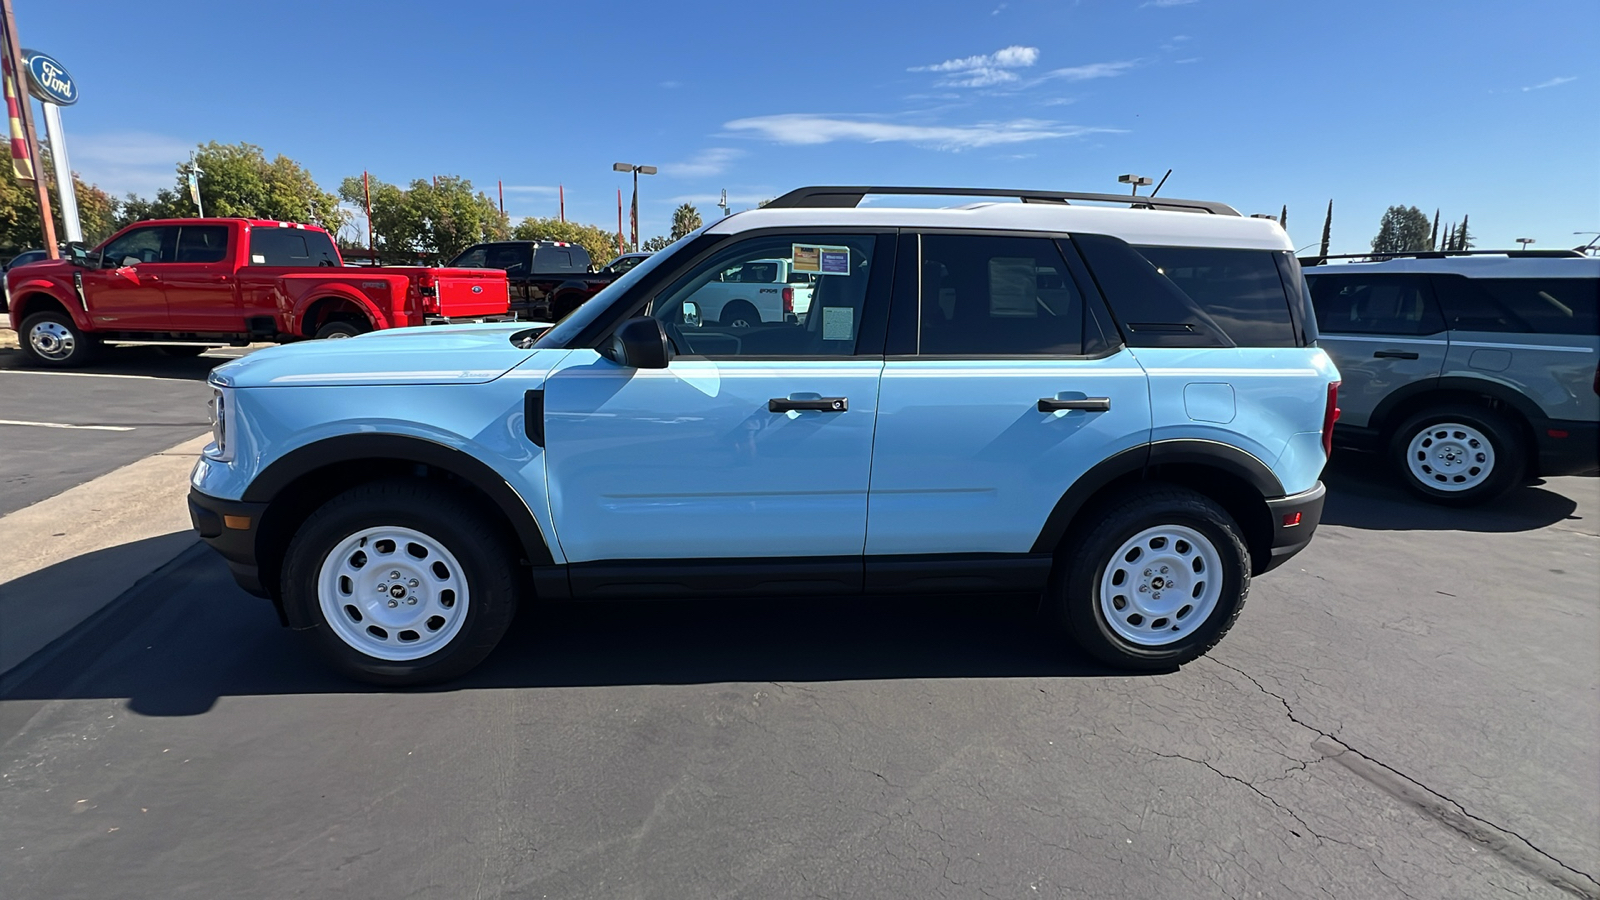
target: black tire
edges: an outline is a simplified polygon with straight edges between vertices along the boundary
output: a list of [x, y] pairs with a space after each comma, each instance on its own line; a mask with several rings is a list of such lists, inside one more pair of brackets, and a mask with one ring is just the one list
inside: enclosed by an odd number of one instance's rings
[[195, 358], [212, 348], [202, 345], [167, 345], [159, 348], [164, 355], [176, 358]]
[[[363, 484], [335, 497], [311, 515], [298, 530], [285, 555], [281, 581], [285, 606], [291, 622], [311, 624], [306, 633], [328, 662], [348, 677], [374, 684], [396, 686], [443, 682], [460, 676], [478, 665], [502, 639], [515, 614], [518, 599], [516, 559], [522, 554], [491, 516], [442, 486], [418, 480], [396, 481]], [[340, 636], [329, 623], [320, 602], [318, 583], [324, 561], [346, 540], [367, 528], [396, 527], [417, 531], [440, 545], [459, 562], [467, 589], [466, 613], [457, 633], [435, 651], [416, 659], [390, 660], [367, 654]]]
[[[54, 368], [68, 368], [87, 364], [97, 356], [102, 348], [98, 338], [79, 329], [68, 314], [57, 311], [43, 311], [29, 316], [23, 321], [18, 336], [20, 347], [26, 360], [35, 365]], [[42, 329], [36, 337], [35, 329]]]
[[[1528, 453], [1517, 427], [1502, 414], [1483, 407], [1455, 403], [1427, 410], [1408, 417], [1394, 430], [1389, 443], [1389, 460], [1395, 473], [1411, 492], [1429, 501], [1448, 506], [1471, 506], [1497, 498], [1521, 482], [1526, 469]], [[1450, 489], [1447, 485], [1469, 483], [1469, 487]], [[1472, 463], [1487, 464], [1487, 475]], [[1419, 443], [1415, 460], [1412, 448], [1414, 440]], [[1490, 445], [1486, 448], [1481, 446], [1483, 439]], [[1433, 435], [1422, 436], [1432, 428]], [[1464, 460], [1453, 465], [1451, 459]]]
[[340, 339], [352, 337], [365, 333], [371, 330], [366, 324], [341, 319], [327, 322], [320, 326], [314, 335], [315, 339]]
[[748, 301], [736, 300], [727, 304], [722, 310], [719, 317], [719, 324], [727, 327], [738, 328], [752, 327], [761, 323], [761, 319], [756, 309]]
[[[1240, 528], [1230, 515], [1211, 499], [1189, 489], [1166, 485], [1144, 485], [1124, 492], [1097, 506], [1083, 526], [1074, 528], [1059, 556], [1045, 603], [1076, 644], [1096, 659], [1115, 668], [1142, 671], [1170, 670], [1202, 656], [1222, 639], [1241, 613], [1250, 587], [1250, 558]], [[1146, 529], [1175, 525], [1198, 533], [1208, 541], [1220, 564], [1221, 590], [1213, 608], [1197, 626], [1169, 644], [1142, 645], [1119, 635], [1108, 620], [1101, 602], [1101, 584], [1118, 551]], [[1173, 615], [1180, 619], [1184, 614], [1180, 606]], [[1152, 628], [1163, 619], [1151, 619]]]
[[582, 305], [586, 298], [580, 294], [572, 292], [555, 295], [550, 302], [550, 321], [554, 323], [559, 322]]

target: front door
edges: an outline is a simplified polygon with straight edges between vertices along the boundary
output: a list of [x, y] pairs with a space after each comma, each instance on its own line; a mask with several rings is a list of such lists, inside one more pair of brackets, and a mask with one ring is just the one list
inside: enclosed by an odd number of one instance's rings
[[1419, 383], [1435, 382], [1440, 376], [1449, 345], [1446, 329], [1427, 274], [1307, 273], [1320, 334], [1318, 342], [1338, 367], [1342, 383], [1339, 391], [1340, 423], [1352, 428], [1367, 428], [1375, 408], [1395, 390]]
[[[545, 381], [545, 460], [553, 522], [561, 549], [572, 566], [574, 590], [584, 594], [584, 564], [599, 561], [716, 561], [710, 568], [739, 569], [731, 560], [805, 559], [793, 569], [745, 564], [751, 586], [859, 590], [877, 393], [882, 366], [882, 331], [894, 240], [886, 235], [792, 235], [743, 239], [704, 260], [654, 296], [649, 313], [663, 323], [678, 353], [665, 370], [626, 369], [595, 350], [574, 350]], [[813, 315], [799, 321], [723, 326], [704, 316], [694, 297], [721, 272], [743, 260], [793, 258], [798, 251], [802, 264], [823, 272]], [[675, 576], [658, 574], [663, 588], [670, 588]]]
[[1031, 551], [1056, 503], [1086, 470], [1116, 453], [1150, 441], [1151, 416], [1146, 374], [1074, 278], [1055, 242], [1044, 238], [940, 233], [919, 236], [920, 279], [896, 279], [892, 335], [915, 334], [913, 345], [889, 348], [880, 398], [870, 497], [867, 545], [868, 583], [873, 586], [884, 557], [938, 554], [1025, 554]]
[[180, 226], [177, 240], [175, 261], [161, 270], [173, 331], [208, 333], [243, 333], [246, 329], [232, 275], [232, 255], [229, 251], [229, 226], [220, 224]]
[[84, 294], [94, 327], [102, 331], [168, 331], [169, 323], [162, 272], [174, 258], [177, 230], [176, 226], [147, 226], [132, 229], [113, 239], [99, 256], [101, 264], [99, 269], [87, 269], [82, 272]]

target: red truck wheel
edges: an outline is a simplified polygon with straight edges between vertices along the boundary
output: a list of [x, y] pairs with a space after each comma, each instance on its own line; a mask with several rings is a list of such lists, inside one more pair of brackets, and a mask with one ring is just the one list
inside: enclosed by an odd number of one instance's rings
[[335, 320], [321, 326], [313, 336], [318, 339], [337, 339], [353, 337], [371, 330], [361, 324], [342, 320]]
[[54, 367], [71, 367], [87, 363], [99, 349], [99, 341], [95, 336], [82, 332], [66, 313], [49, 311], [32, 314], [23, 322], [19, 337], [20, 346], [29, 361], [39, 365]]

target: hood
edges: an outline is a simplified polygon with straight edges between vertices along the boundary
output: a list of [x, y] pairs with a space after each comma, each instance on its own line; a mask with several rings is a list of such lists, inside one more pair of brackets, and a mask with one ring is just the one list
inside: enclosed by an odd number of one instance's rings
[[262, 350], [214, 369], [211, 379], [226, 386], [243, 387], [427, 384], [471, 384], [492, 381], [530, 357], [534, 351], [514, 346], [512, 336], [531, 329], [532, 323], [517, 322], [482, 325], [430, 326], [383, 330], [345, 339], [305, 341]]

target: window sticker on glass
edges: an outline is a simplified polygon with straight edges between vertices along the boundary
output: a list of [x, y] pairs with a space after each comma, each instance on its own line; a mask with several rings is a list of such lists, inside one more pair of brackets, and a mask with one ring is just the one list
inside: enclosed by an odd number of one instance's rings
[[253, 265], [262, 265], [266, 264], [266, 258], [264, 254], [251, 254], [251, 261]]
[[1038, 293], [1036, 263], [1033, 258], [1006, 258], [997, 257], [989, 259], [990, 305], [989, 315], [993, 317], [1038, 317]]
[[829, 246], [794, 244], [792, 248], [792, 257], [791, 270], [795, 272], [821, 274], [850, 274], [850, 249], [846, 246]]
[[853, 335], [853, 321], [854, 309], [850, 307], [823, 307], [823, 340], [827, 341], [844, 340], [851, 340]]

